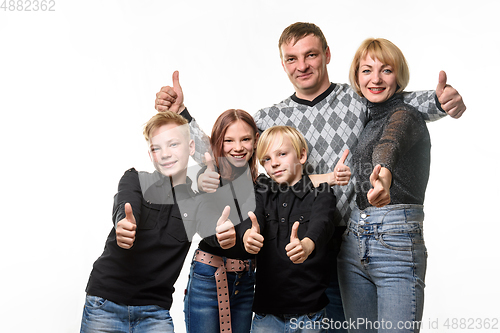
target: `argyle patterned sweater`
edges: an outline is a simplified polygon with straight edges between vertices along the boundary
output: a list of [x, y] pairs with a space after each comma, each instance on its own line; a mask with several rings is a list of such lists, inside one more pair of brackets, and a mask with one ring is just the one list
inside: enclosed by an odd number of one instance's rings
[[[254, 116], [258, 129], [262, 131], [273, 126], [282, 125], [295, 127], [303, 134], [308, 143], [309, 151], [306, 172], [311, 173], [327, 173], [333, 170], [344, 150], [348, 149], [352, 152], [364, 127], [367, 122], [369, 115], [365, 99], [361, 97], [347, 84], [336, 84], [332, 83], [328, 89], [312, 101], [297, 98], [295, 94], [270, 107], [259, 110]], [[415, 92], [403, 93], [404, 101], [418, 109], [426, 121], [435, 121], [447, 115], [441, 108], [434, 91], [419, 91]], [[333, 186], [337, 202], [337, 208], [334, 220], [336, 226], [345, 226], [355, 205], [355, 179], [351, 179], [347, 186]], [[209, 151], [208, 139], [193, 119], [190, 123], [193, 138], [196, 142], [196, 149], [195, 160], [200, 162], [204, 152]], [[347, 166], [351, 166], [351, 153], [345, 162]]]

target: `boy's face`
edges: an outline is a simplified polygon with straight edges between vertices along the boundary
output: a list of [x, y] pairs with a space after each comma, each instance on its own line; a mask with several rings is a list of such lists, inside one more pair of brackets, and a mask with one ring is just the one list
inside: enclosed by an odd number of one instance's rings
[[162, 126], [153, 131], [150, 141], [149, 154], [152, 161], [157, 171], [166, 176], [172, 177], [173, 185], [181, 184], [186, 182], [187, 168], [189, 157], [193, 155], [195, 150], [194, 141], [189, 139], [185, 126], [188, 125], [179, 125], [174, 123], [170, 123]]
[[269, 176], [278, 183], [286, 183], [291, 186], [298, 182], [302, 176], [302, 166], [306, 161], [307, 157], [305, 148], [301, 151], [301, 156], [298, 157], [290, 139], [284, 135], [280, 145], [281, 138], [277, 136], [266, 153], [265, 154], [262, 159], [264, 168]]

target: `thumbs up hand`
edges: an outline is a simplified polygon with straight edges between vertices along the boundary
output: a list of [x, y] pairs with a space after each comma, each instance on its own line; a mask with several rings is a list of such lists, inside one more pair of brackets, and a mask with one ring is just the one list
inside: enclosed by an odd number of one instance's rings
[[294, 264], [299, 264], [304, 262], [312, 252], [314, 250], [315, 246], [314, 242], [310, 238], [306, 237], [302, 240], [299, 239], [297, 234], [300, 223], [297, 221], [293, 224], [290, 239], [290, 243], [286, 245], [285, 249], [287, 253], [287, 255]]
[[260, 233], [260, 227], [257, 220], [256, 216], [253, 212], [249, 212], [248, 215], [252, 223], [252, 227], [246, 231], [243, 237], [243, 241], [245, 249], [248, 253], [253, 254], [257, 254], [263, 246], [264, 237]]
[[172, 78], [172, 86], [163, 86], [160, 90], [156, 95], [155, 105], [155, 109], [160, 112], [163, 111], [171, 111], [175, 113], [181, 113], [185, 108], [184, 103], [183, 92], [179, 80], [179, 71], [174, 71]]
[[392, 181], [392, 174], [387, 168], [383, 168], [380, 164], [375, 166], [372, 173], [370, 177], [370, 183], [372, 184], [373, 188], [368, 191], [367, 196], [368, 200], [370, 204], [376, 207], [382, 207], [390, 203], [390, 188]]
[[347, 157], [349, 153], [349, 149], [346, 149], [334, 168], [333, 177], [333, 183], [329, 182], [330, 185], [347, 185], [351, 176], [351, 172], [350, 167], [344, 164]]
[[117, 223], [116, 230], [116, 237], [117, 245], [122, 248], [126, 249], [130, 249], [132, 247], [135, 240], [136, 226], [136, 221], [130, 204], [126, 202], [125, 207], [125, 211], [126, 217], [121, 220]]
[[219, 186], [219, 179], [220, 175], [215, 171], [215, 166], [211, 156], [207, 151], [205, 154], [205, 163], [207, 168], [203, 174], [198, 177], [198, 189], [207, 193], [212, 193], [216, 191]]
[[439, 75], [438, 84], [436, 88], [436, 95], [438, 99], [442, 109], [452, 117], [457, 119], [460, 118], [465, 111], [466, 107], [461, 96], [456, 89], [447, 83], [447, 76], [444, 71], [440, 71]]
[[222, 214], [217, 223], [216, 232], [216, 236], [220, 245], [222, 249], [228, 249], [232, 247], [236, 244], [236, 234], [234, 226], [232, 222], [228, 219], [230, 212], [230, 207], [226, 206], [223, 211]]

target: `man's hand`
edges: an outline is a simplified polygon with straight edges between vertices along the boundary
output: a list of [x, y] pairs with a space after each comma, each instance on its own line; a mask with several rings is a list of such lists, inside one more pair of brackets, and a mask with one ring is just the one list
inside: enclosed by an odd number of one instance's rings
[[117, 245], [122, 248], [126, 249], [130, 249], [132, 247], [135, 240], [136, 227], [136, 221], [130, 204], [126, 203], [124, 207], [125, 211], [126, 217], [121, 220], [117, 223], [116, 230], [116, 237]]
[[223, 211], [222, 214], [217, 223], [216, 232], [216, 236], [218, 240], [219, 244], [222, 249], [228, 249], [232, 247], [236, 244], [236, 234], [234, 226], [228, 218], [230, 213], [230, 207], [226, 206]]
[[457, 119], [461, 117], [465, 111], [466, 107], [461, 96], [456, 89], [446, 83], [447, 79], [446, 73], [440, 70], [438, 84], [436, 90], [436, 95], [441, 105], [441, 108], [452, 117]]
[[215, 166], [211, 156], [207, 151], [205, 154], [205, 163], [207, 167], [204, 173], [201, 174], [198, 178], [198, 189], [207, 193], [212, 193], [216, 191], [219, 186], [219, 179], [220, 175], [215, 171]]
[[263, 246], [264, 237], [260, 233], [260, 227], [257, 220], [256, 215], [252, 212], [248, 212], [248, 215], [252, 223], [252, 227], [246, 231], [243, 237], [243, 241], [245, 249], [248, 253], [253, 254], [257, 254]]
[[179, 82], [179, 72], [175, 70], [172, 76], [172, 80], [173, 86], [166, 86], [162, 87], [160, 91], [156, 95], [155, 105], [155, 109], [160, 112], [163, 111], [171, 111], [175, 113], [179, 114], [185, 109], [182, 89]]
[[368, 191], [367, 196], [368, 200], [370, 204], [376, 207], [382, 207], [390, 203], [390, 188], [392, 181], [392, 175], [390, 171], [386, 168], [381, 167], [381, 165], [376, 165], [370, 177], [370, 183], [372, 184], [373, 188]]
[[287, 253], [287, 255], [294, 264], [299, 264], [304, 262], [312, 252], [314, 250], [315, 246], [314, 242], [309, 238], [307, 237], [302, 240], [299, 239], [297, 234], [300, 223], [297, 221], [293, 224], [290, 239], [290, 243], [286, 245], [285, 249]]
[[351, 172], [350, 168], [346, 165], [344, 164], [347, 157], [349, 153], [349, 149], [346, 149], [334, 168], [333, 177], [333, 183], [334, 184], [330, 183], [331, 187], [333, 185], [347, 185], [351, 176]]

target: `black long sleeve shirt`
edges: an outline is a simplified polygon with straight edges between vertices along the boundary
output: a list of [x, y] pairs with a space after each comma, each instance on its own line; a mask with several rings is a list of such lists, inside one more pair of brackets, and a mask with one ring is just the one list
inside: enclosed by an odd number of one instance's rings
[[[126, 202], [131, 204], [137, 227], [133, 246], [129, 249], [123, 249], [117, 245], [115, 227], [109, 233], [103, 253], [95, 262], [86, 289], [88, 294], [105, 298], [114, 302], [133, 306], [148, 305], [157, 305], [169, 310], [172, 303], [172, 295], [174, 291], [174, 284], [178, 277], [189, 249], [191, 237], [198, 228], [214, 230], [217, 220], [203, 209], [191, 189], [191, 183], [188, 178], [187, 184], [181, 184], [172, 188], [169, 179], [157, 173], [139, 173], [134, 169], [128, 169], [119, 182], [118, 191], [114, 198], [113, 221], [115, 225], [125, 217], [124, 206]], [[204, 225], [200, 226], [198, 214], [203, 211]]]
[[[333, 216], [335, 209], [336, 199], [331, 188], [325, 182], [317, 188], [314, 187], [309, 177], [305, 175], [301, 180], [291, 187], [281, 186], [274, 182], [265, 182], [257, 188], [256, 197], [256, 209], [255, 214], [259, 222], [261, 233], [264, 237], [264, 244], [257, 256], [257, 262], [256, 281], [253, 311], [258, 313], [281, 314], [304, 314], [318, 311], [325, 307], [328, 303], [325, 291], [329, 283], [330, 266], [327, 245], [334, 231]], [[298, 233], [299, 240], [308, 237], [315, 243], [315, 249], [307, 259], [301, 264], [294, 264], [287, 255], [285, 248], [290, 241], [291, 228], [296, 221], [300, 222]], [[245, 230], [252, 226], [247, 224]]]
[[423, 204], [429, 175], [430, 161], [430, 137], [423, 116], [413, 107], [404, 103], [402, 95], [396, 94], [383, 103], [372, 103], [368, 102], [371, 118], [362, 132], [352, 157], [354, 173], [356, 180], [356, 201], [358, 208], [362, 210], [370, 206], [367, 198], [367, 194], [371, 187], [369, 179], [374, 166], [380, 164], [390, 170], [392, 174], [392, 185], [390, 189], [391, 204]]

